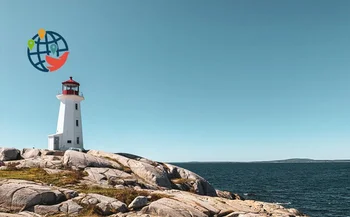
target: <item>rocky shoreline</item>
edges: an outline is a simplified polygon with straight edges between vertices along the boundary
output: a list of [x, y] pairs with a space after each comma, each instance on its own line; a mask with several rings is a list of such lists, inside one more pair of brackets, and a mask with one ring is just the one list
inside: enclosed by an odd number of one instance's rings
[[245, 200], [238, 195], [233, 193], [216, 189], [202, 177], [188, 170], [170, 164], [153, 161], [145, 158], [129, 154], [114, 154], [101, 151], [91, 150], [86, 153], [74, 151], [53, 151], [38, 149], [26, 149], [20, 150], [13, 148], [0, 148], [0, 217], [5, 216], [11, 217], [36, 216], [113, 216], [117, 217], [136, 216], [151, 217], [160, 216], [183, 217], [248, 217], [265, 216], [288, 217], [307, 216], [294, 209], [289, 209], [277, 204], [249, 200]]

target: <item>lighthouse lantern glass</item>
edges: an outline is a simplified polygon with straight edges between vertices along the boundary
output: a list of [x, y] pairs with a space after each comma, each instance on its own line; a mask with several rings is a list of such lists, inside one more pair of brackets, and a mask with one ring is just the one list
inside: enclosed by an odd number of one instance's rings
[[63, 84], [62, 87], [62, 93], [65, 95], [79, 95], [79, 87], [78, 85], [70, 84]]

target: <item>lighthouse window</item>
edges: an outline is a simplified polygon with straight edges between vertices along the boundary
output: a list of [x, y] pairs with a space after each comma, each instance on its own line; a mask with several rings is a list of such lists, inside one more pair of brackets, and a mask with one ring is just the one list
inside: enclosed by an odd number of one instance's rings
[[75, 109], [78, 110], [78, 104], [75, 104]]
[[77, 137], [77, 144], [79, 144], [79, 137]]
[[79, 125], [78, 120], [76, 120], [76, 125], [78, 128]]
[[71, 140], [67, 140], [67, 143], [71, 143]]

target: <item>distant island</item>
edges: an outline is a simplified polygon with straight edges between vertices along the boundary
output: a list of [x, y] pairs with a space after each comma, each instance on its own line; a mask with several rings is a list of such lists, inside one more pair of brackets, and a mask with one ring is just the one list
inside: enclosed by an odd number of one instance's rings
[[336, 160], [318, 160], [306, 158], [292, 158], [290, 159], [279, 160], [263, 161], [254, 161], [246, 162], [222, 161], [215, 161], [209, 162], [200, 161], [182, 162], [171, 162], [174, 163], [350, 163], [350, 159]]
[[333, 163], [346, 162], [350, 162], [350, 160], [345, 160], [347, 159], [341, 160], [317, 160], [305, 158], [293, 158], [289, 159], [281, 160], [263, 161], [255, 161], [250, 163]]

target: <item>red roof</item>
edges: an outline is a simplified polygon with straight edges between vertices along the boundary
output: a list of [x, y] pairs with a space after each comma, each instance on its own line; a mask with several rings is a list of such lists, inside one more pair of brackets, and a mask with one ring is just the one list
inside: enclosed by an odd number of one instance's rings
[[80, 85], [80, 84], [72, 79], [72, 77], [69, 78], [71, 79], [63, 82], [61, 83], [64, 84], [71, 84]]

